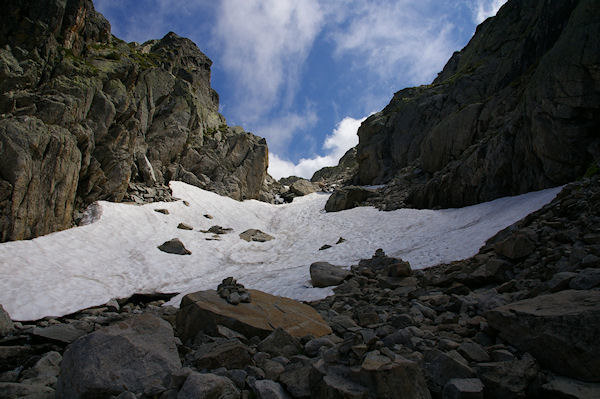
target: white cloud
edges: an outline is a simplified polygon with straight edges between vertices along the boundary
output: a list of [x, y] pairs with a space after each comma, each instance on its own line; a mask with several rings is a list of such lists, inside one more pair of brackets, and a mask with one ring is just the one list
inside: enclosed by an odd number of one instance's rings
[[426, 83], [432, 80], [441, 69], [455, 48], [451, 33], [453, 26], [437, 9], [440, 4], [432, 0], [424, 0], [418, 3], [409, 0], [380, 1], [375, 4], [358, 0], [349, 0], [344, 8], [344, 14], [338, 17], [338, 22], [331, 30], [329, 34], [334, 43], [336, 54], [341, 57], [349, 55], [360, 63], [355, 62], [354, 66], [365, 67], [371, 72], [375, 72], [381, 80], [395, 82], [400, 75], [414, 84]]
[[218, 12], [215, 35], [222, 45], [221, 61], [241, 93], [235, 104], [238, 118], [250, 122], [258, 120], [271, 109], [280, 103], [282, 98], [289, 102], [293, 99], [299, 83], [299, 73], [317, 35], [320, 31], [323, 18], [321, 8], [316, 0], [223, 0]]
[[297, 164], [283, 159], [272, 152], [269, 157], [269, 174], [276, 179], [293, 175], [310, 179], [315, 171], [327, 166], [333, 166], [337, 164], [346, 151], [358, 144], [358, 140], [357, 131], [361, 123], [367, 118], [356, 119], [347, 117], [338, 123], [332, 134], [326, 137], [322, 148], [327, 151], [325, 156], [316, 156], [312, 158], [303, 158]]
[[473, 7], [473, 11], [474, 21], [478, 24], [482, 22], [489, 17], [497, 15], [496, 14], [503, 4], [505, 4], [507, 0], [475, 0]]
[[317, 113], [312, 108], [308, 107], [301, 113], [288, 112], [269, 119], [268, 123], [259, 125], [252, 129], [258, 135], [266, 138], [270, 149], [275, 152], [285, 151], [290, 141], [297, 132], [309, 129], [315, 125], [318, 121]]

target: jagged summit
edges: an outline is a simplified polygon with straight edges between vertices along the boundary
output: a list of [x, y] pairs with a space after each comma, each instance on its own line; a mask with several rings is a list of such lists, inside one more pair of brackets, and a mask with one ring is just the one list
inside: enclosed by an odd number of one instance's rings
[[253, 198], [271, 201], [265, 182], [267, 176], [268, 152], [266, 141], [237, 127], [228, 126], [224, 117], [218, 113], [218, 95], [210, 86], [211, 61], [194, 43], [171, 32], [161, 39], [140, 44], [126, 43], [110, 34], [110, 25], [102, 15], [96, 12], [90, 0], [8, 1], [0, 18], [0, 189], [0, 241], [27, 239], [70, 227], [79, 210], [99, 199], [142, 202], [169, 199], [168, 180], [179, 180], [237, 199]]

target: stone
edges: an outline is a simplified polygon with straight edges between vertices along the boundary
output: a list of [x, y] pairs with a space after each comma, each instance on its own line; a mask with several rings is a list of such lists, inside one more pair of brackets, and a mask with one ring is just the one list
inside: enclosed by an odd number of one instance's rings
[[315, 397], [341, 397], [414, 398], [425, 399], [431, 397], [423, 375], [419, 366], [414, 362], [397, 355], [392, 359], [383, 355], [378, 351], [371, 351], [366, 354], [360, 366], [346, 370], [337, 366], [328, 366], [321, 360], [316, 363], [311, 374], [311, 394]]
[[177, 399], [208, 399], [212, 398], [229, 399], [237, 399], [241, 398], [241, 393], [233, 383], [232, 381], [225, 377], [212, 374], [203, 374], [195, 372], [189, 373], [189, 375], [177, 395]]
[[39, 399], [54, 399], [56, 394], [53, 388], [45, 386], [6, 382], [0, 382], [0, 390], [3, 399], [20, 399], [24, 398]]
[[577, 290], [588, 290], [592, 288], [596, 287], [600, 285], [600, 269], [594, 268], [588, 268], [580, 271], [569, 283], [569, 288]]
[[302, 350], [302, 346], [298, 340], [283, 329], [282, 327], [277, 328], [258, 344], [257, 349], [263, 352], [269, 353], [273, 356], [279, 356], [290, 357], [299, 354]]
[[535, 247], [535, 243], [528, 235], [518, 232], [508, 237], [495, 245], [495, 248], [498, 253], [510, 259], [517, 259], [526, 257], [534, 251]]
[[159, 209], [154, 209], [155, 212], [160, 213], [165, 215], [169, 215], [169, 211], [167, 209], [161, 208]]
[[457, 351], [468, 360], [475, 362], [486, 362], [490, 361], [490, 357], [483, 347], [477, 343], [471, 342], [464, 342], [458, 347]]
[[542, 385], [541, 392], [545, 397], [552, 398], [564, 398], [587, 399], [592, 399], [600, 397], [600, 384], [596, 383], [588, 383], [563, 377], [559, 376], [552, 376], [549, 381]]
[[197, 369], [209, 369], [213, 370], [222, 367], [229, 369], [243, 368], [252, 363], [249, 348], [236, 339], [231, 339], [224, 342], [204, 344], [195, 351], [192, 356], [193, 363]]
[[336, 212], [353, 208], [366, 201], [370, 197], [375, 195], [375, 191], [356, 186], [348, 186], [335, 190], [333, 194], [332, 193], [325, 205], [325, 210], [328, 212]]
[[332, 246], [328, 244], [326, 244], [322, 246], [318, 249], [321, 251], [331, 248], [332, 248]]
[[251, 386], [253, 390], [259, 399], [290, 399], [290, 397], [284, 390], [279, 383], [275, 382], [271, 380], [256, 380]]
[[191, 251], [187, 250], [182, 242], [178, 238], [174, 238], [165, 242], [156, 248], [162, 251], [170, 254], [185, 255], [192, 255]]
[[475, 373], [468, 365], [466, 361], [455, 351], [451, 351], [446, 353], [435, 349], [425, 353], [425, 369], [428, 380], [429, 388], [434, 392], [441, 392], [445, 385], [452, 379], [461, 379], [474, 377]]
[[220, 235], [229, 233], [230, 232], [234, 229], [230, 228], [224, 228], [218, 225], [213, 225], [206, 231], [211, 233]]
[[476, 378], [465, 378], [463, 379], [452, 379], [444, 386], [443, 393], [443, 399], [484, 399], [484, 386], [480, 379]]
[[335, 345], [329, 338], [325, 337], [320, 338], [315, 338], [310, 340], [306, 343], [304, 347], [304, 351], [307, 356], [314, 357], [319, 354], [321, 348], [329, 348]]
[[312, 366], [309, 362], [295, 361], [285, 366], [285, 370], [279, 375], [279, 381], [286, 390], [295, 398], [310, 398], [310, 374]]
[[316, 192], [318, 188], [311, 182], [305, 179], [298, 179], [290, 185], [289, 189], [294, 195], [299, 196], [304, 196]]
[[59, 353], [55, 351], [51, 351], [43, 355], [30, 369], [24, 370], [21, 376], [24, 379], [29, 380], [36, 379], [55, 378], [59, 375], [60, 369], [60, 365], [62, 361], [62, 357]]
[[318, 337], [330, 334], [331, 330], [319, 314], [311, 307], [294, 300], [287, 298], [275, 296], [256, 290], [248, 290], [252, 299], [252, 303], [241, 303], [235, 307], [223, 301], [215, 291], [209, 290], [186, 295], [182, 300], [176, 319], [178, 333], [183, 342], [194, 338], [198, 332], [202, 331], [210, 335], [214, 335], [219, 324], [238, 332], [248, 337], [257, 336], [264, 339], [279, 326], [291, 335], [298, 338], [309, 334]]
[[479, 379], [484, 383], [484, 397], [491, 396], [501, 398], [527, 397], [527, 391], [530, 384], [534, 383], [539, 370], [535, 361], [530, 355], [526, 354], [521, 358], [523, 359], [504, 362], [478, 363], [477, 368], [477, 372]]
[[68, 324], [57, 324], [42, 328], [38, 327], [34, 328], [32, 332], [33, 335], [44, 338], [50, 340], [68, 344], [74, 341], [78, 338], [86, 334], [86, 332], [76, 328]]
[[189, 230], [189, 231], [193, 230], [193, 227], [187, 224], [182, 222], [183, 223], [179, 223], [177, 227], [179, 229], [185, 230]]
[[239, 234], [240, 238], [246, 241], [251, 242], [251, 241], [256, 242], [264, 242], [269, 241], [274, 239], [274, 237], [257, 229], [249, 229]]
[[14, 328], [13, 323], [8, 313], [4, 309], [0, 303], [0, 337], [6, 336], [12, 332]]
[[569, 272], [559, 272], [554, 275], [546, 284], [550, 292], [557, 292], [569, 288], [569, 284], [577, 275], [577, 273]]
[[309, 269], [312, 283], [314, 287], [322, 287], [335, 286], [341, 284], [345, 279], [351, 275], [350, 271], [344, 269], [339, 266], [333, 265], [327, 262], [316, 262], [311, 264]]
[[171, 373], [181, 368], [181, 362], [178, 354], [172, 327], [168, 322], [149, 314], [143, 314], [128, 319], [91, 333], [73, 342], [64, 353], [57, 385], [57, 397], [90, 397], [106, 395], [117, 395], [126, 390], [139, 394], [158, 387], [167, 387]]
[[500, 336], [512, 345], [533, 355], [542, 366], [565, 376], [592, 382], [600, 381], [600, 360], [597, 355], [600, 351], [600, 344], [595, 337], [600, 336], [600, 291], [586, 291], [566, 290], [523, 300], [493, 309], [486, 313], [486, 317], [491, 327], [499, 331]]
[[10, 345], [8, 346], [0, 346], [0, 370], [11, 370], [15, 368], [20, 365], [24, 364], [34, 353], [34, 349], [30, 346], [20, 345]]

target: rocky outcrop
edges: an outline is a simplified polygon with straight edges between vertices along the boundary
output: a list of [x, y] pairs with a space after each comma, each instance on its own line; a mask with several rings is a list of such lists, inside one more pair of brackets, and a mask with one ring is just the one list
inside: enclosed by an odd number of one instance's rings
[[384, 110], [368, 118], [358, 130], [359, 142], [357, 149], [358, 171], [354, 183], [363, 184], [390, 183], [392, 193], [386, 193], [380, 201], [387, 210], [409, 205], [421, 208], [442, 207], [458, 207], [567, 183], [584, 175], [591, 163], [600, 159], [600, 96], [600, 77], [596, 68], [600, 60], [600, 43], [589, 38], [600, 36], [600, 4], [593, 0], [544, 1], [532, 0], [513, 0], [507, 2], [494, 17], [482, 23], [469, 43], [462, 51], [455, 53], [431, 85], [405, 89], [397, 92]]
[[351, 181], [358, 170], [358, 165], [356, 157], [357, 151], [356, 147], [353, 147], [346, 152], [339, 161], [337, 166], [325, 167], [315, 172], [311, 178], [311, 181], [317, 183], [327, 186], [342, 186]]
[[4, 7], [0, 27], [0, 241], [26, 239], [73, 226], [73, 212], [97, 200], [151, 202], [155, 196], [161, 200], [169, 180], [180, 180], [239, 200], [249, 198], [268, 200], [273, 198], [265, 184], [268, 156], [267, 141], [244, 131], [241, 127], [230, 127], [218, 112], [218, 95], [210, 86], [210, 60], [189, 40], [170, 33], [160, 40], [154, 40], [141, 44], [123, 42], [110, 34], [110, 25], [94, 8], [91, 0], [47, 0], [43, 2], [10, 0]]

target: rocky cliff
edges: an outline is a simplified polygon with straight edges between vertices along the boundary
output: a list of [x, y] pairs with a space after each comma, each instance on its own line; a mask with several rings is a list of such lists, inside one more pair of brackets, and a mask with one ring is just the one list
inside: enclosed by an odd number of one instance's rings
[[357, 149], [358, 169], [355, 182], [361, 184], [390, 183], [382, 205], [388, 209], [408, 205], [419, 207], [457, 207], [563, 184], [582, 176], [590, 165], [600, 159], [600, 40], [600, 2], [593, 0], [509, 0], [494, 17], [482, 23], [469, 43], [462, 51], [455, 53], [431, 85], [405, 89], [396, 93], [387, 107], [364, 122], [358, 132], [360, 140]]
[[268, 153], [266, 141], [237, 127], [229, 127], [218, 111], [218, 95], [210, 86], [210, 60], [189, 40], [170, 33], [160, 40], [153, 40], [142, 44], [126, 43], [111, 35], [109, 21], [95, 11], [91, 0], [10, 0], [4, 5], [0, 23], [0, 241], [26, 239], [72, 226], [74, 212], [97, 200], [142, 202], [169, 191], [164, 186], [169, 180], [176, 179], [238, 199], [253, 198], [269, 200], [263, 186], [267, 175]]

